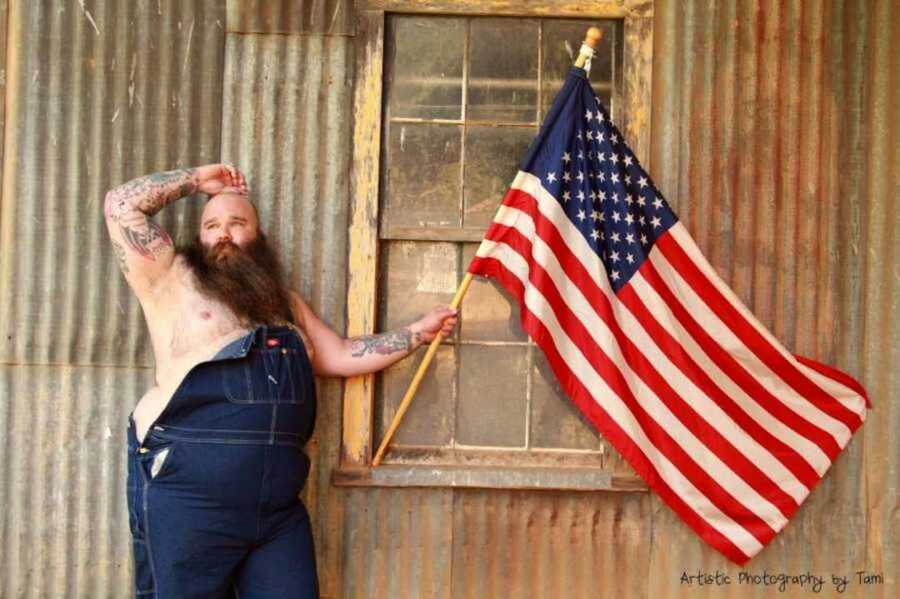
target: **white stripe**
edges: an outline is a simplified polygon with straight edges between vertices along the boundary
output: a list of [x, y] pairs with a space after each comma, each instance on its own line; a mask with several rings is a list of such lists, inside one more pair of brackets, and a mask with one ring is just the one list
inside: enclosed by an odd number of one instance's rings
[[762, 547], [758, 540], [740, 525], [712, 504], [654, 445], [647, 437], [628, 408], [606, 383], [560, 327], [550, 305], [528, 279], [529, 267], [523, 258], [509, 246], [484, 240], [483, 245], [487, 255], [499, 260], [524, 286], [525, 305], [545, 326], [553, 339], [554, 345], [567, 366], [586, 388], [591, 390], [593, 396], [614, 421], [633, 441], [649, 459], [662, 480], [706, 522], [733, 543], [748, 556], [754, 556]]
[[694, 361], [705, 371], [718, 387], [737, 403], [739, 407], [770, 433], [795, 451], [821, 476], [831, 466], [831, 461], [820, 447], [776, 418], [751, 397], [710, 359], [671, 311], [667, 305], [639, 271], [629, 282], [641, 298], [645, 306], [655, 319], [679, 344]]
[[702, 254], [684, 226], [680, 223], [670, 229], [670, 233], [678, 244], [713, 285], [753, 328], [757, 331], [780, 353], [792, 364], [814, 382], [825, 392], [833, 397], [849, 410], [860, 416], [864, 421], [866, 414], [865, 400], [859, 393], [799, 362], [759, 321], [734, 292], [720, 277]]
[[751, 351], [719, 318], [696, 293], [688, 282], [684, 280], [676, 268], [670, 264], [662, 252], [653, 250], [648, 257], [669, 289], [679, 300], [683, 306], [706, 332], [729, 354], [756, 379], [759, 384], [777, 398], [798, 417], [809, 421], [830, 434], [842, 448], [852, 434], [845, 424], [819, 409], [786, 383]]
[[[561, 295], [601, 349], [621, 370], [637, 401], [648, 413], [700, 466], [704, 471], [776, 531], [787, 522], [779, 509], [749, 485], [725, 462], [696, 437], [645, 382], [629, 367], [611, 330], [578, 288], [566, 275], [555, 254], [535, 232], [535, 225], [529, 214], [508, 206], [494, 221], [514, 228], [533, 242], [532, 256], [547, 271]], [[617, 315], [620, 326], [645, 358], [677, 393], [697, 410], [699, 416], [755, 464], [762, 467], [776, 483], [783, 483], [782, 490], [791, 495], [799, 506], [809, 491], [787, 468], [736, 423], [659, 350], [655, 343], [627, 309]], [[569, 230], [582, 239], [582, 234], [570, 223]]]

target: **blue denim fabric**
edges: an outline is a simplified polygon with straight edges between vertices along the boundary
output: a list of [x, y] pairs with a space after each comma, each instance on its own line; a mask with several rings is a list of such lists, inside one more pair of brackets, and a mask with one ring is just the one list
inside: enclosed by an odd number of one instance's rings
[[291, 328], [262, 326], [224, 348], [212, 360], [196, 365], [183, 380], [165, 409], [150, 427], [142, 444], [138, 442], [133, 418], [129, 415], [127, 499], [135, 569], [135, 595], [140, 598], [167, 599], [203, 598], [280, 599], [319, 597], [315, 555], [308, 512], [299, 497], [309, 471], [309, 461], [302, 448], [313, 432], [316, 410], [316, 391], [311, 364], [300, 336]]

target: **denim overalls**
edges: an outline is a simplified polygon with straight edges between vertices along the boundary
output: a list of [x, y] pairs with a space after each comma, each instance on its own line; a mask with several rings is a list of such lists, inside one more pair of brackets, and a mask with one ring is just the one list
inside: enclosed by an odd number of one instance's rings
[[157, 599], [274, 598], [283, 599], [318, 597], [315, 555], [308, 513], [298, 496], [309, 472], [309, 460], [301, 449], [313, 432], [316, 410], [316, 395], [312, 367], [301, 337], [289, 326], [261, 326], [223, 348], [217, 355], [191, 369], [140, 444], [137, 440], [134, 418], [129, 415], [127, 497], [130, 529], [133, 536], [136, 597]]

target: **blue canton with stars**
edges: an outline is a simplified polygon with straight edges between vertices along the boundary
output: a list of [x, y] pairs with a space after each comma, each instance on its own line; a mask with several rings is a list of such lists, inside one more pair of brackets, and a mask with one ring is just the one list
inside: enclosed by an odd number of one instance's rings
[[677, 218], [625, 142], [624, 138], [610, 119], [609, 112], [592, 90], [583, 68], [573, 66], [545, 119], [520, 168], [540, 179], [543, 187], [553, 195], [603, 263], [614, 292], [626, 284], [645, 260], [657, 238], [677, 222]]

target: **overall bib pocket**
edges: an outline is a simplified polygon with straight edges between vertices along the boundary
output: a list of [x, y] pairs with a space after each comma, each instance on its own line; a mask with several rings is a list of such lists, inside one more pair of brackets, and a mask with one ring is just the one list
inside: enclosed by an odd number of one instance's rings
[[230, 402], [238, 404], [297, 404], [303, 402], [303, 394], [297, 392], [295, 381], [300, 376], [299, 363], [300, 357], [296, 348], [284, 346], [273, 348], [254, 348], [249, 351], [246, 357], [238, 360], [229, 360], [221, 363], [221, 377], [224, 395]]

